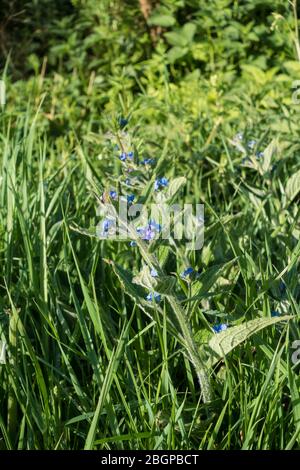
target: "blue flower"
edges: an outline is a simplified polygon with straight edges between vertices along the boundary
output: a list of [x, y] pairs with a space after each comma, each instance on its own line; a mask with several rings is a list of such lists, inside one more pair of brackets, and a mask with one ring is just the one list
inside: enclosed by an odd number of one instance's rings
[[256, 155], [256, 159], [258, 160], [264, 157], [264, 152], [257, 152]]
[[256, 140], [250, 140], [247, 144], [248, 148], [251, 149], [252, 149], [256, 146], [257, 142]]
[[127, 155], [128, 155], [128, 157], [132, 160], [134, 156], [134, 154], [131, 150]]
[[272, 310], [271, 313], [271, 317], [279, 317], [280, 315], [281, 314], [277, 311]]
[[111, 227], [112, 224], [113, 226], [113, 221], [108, 219], [104, 219], [102, 223], [102, 236], [107, 235], [108, 232], [110, 227]]
[[155, 292], [154, 293], [150, 293], [146, 296], [146, 300], [151, 301], [155, 300], [156, 302], [160, 302], [161, 298], [161, 295]]
[[111, 223], [111, 221], [107, 219], [104, 219], [103, 223], [102, 224], [103, 231], [106, 232], [108, 231]]
[[160, 185], [164, 187], [168, 186], [168, 179], [164, 177], [160, 179]]
[[159, 223], [158, 225], [155, 221], [151, 220], [146, 227], [141, 227], [137, 228], [137, 231], [141, 238], [146, 241], [150, 241], [154, 239], [156, 237], [157, 233], [161, 231], [161, 227]]
[[130, 244], [131, 247], [133, 247], [137, 246], [137, 243], [135, 241], [131, 241]]
[[229, 327], [225, 324], [221, 324], [213, 326], [213, 329], [215, 333], [219, 333], [226, 330]]
[[155, 230], [152, 230], [149, 225], [144, 231], [142, 238], [142, 239], [146, 241], [150, 241], [154, 239], [156, 235], [156, 234]]
[[156, 179], [154, 185], [154, 190], [157, 191], [158, 190], [160, 186], [159, 179]]
[[135, 196], [133, 195], [127, 195], [127, 200], [128, 204], [134, 203], [133, 202], [135, 198]]
[[122, 117], [120, 118], [118, 119], [120, 120], [118, 120], [120, 128], [124, 128], [128, 123], [128, 120], [126, 118]]
[[111, 199], [116, 200], [117, 198], [117, 192], [113, 190], [109, 192], [109, 197], [110, 195]]
[[183, 279], [185, 279], [193, 273], [194, 271], [192, 267], [190, 267], [188, 268], [181, 273], [180, 276]]
[[141, 161], [142, 166], [143, 165], [150, 165], [154, 163], [155, 161], [156, 160], [149, 158], [147, 158]]
[[286, 291], [286, 286], [284, 282], [282, 281], [281, 280], [279, 286], [279, 290], [282, 296], [283, 295], [284, 295]]
[[125, 161], [127, 157], [127, 154], [124, 152], [122, 152], [119, 158], [120, 158], [121, 161]]
[[161, 225], [155, 222], [155, 220], [150, 220], [149, 225], [149, 226], [151, 229], [156, 231], [159, 232], [161, 231]]
[[150, 271], [151, 276], [153, 277], [157, 277], [158, 275], [157, 271], [156, 271], [153, 267]]
[[155, 180], [154, 187], [155, 191], [156, 191], [162, 187], [167, 187], [169, 183], [167, 178], [163, 177], [161, 178], [159, 178]]

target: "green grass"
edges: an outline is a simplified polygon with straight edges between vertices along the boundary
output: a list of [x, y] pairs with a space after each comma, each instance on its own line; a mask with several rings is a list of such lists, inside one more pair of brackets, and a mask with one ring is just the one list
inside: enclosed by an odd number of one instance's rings
[[[0, 116], [0, 340], [7, 344], [6, 363], [0, 363], [0, 449], [300, 449], [299, 364], [292, 364], [293, 342], [300, 339], [299, 207], [300, 177], [298, 107], [292, 101], [291, 80], [297, 79], [300, 63], [290, 60], [278, 65], [279, 69], [261, 70], [258, 65], [242, 68], [233, 80], [230, 67], [222, 62], [214, 77], [191, 71], [179, 80], [159, 53], [135, 68], [136, 74], [125, 68], [122, 75], [113, 70], [98, 85], [82, 71], [67, 75], [38, 74], [16, 82], [8, 78], [7, 103]], [[96, 236], [98, 198], [114, 187], [123, 194], [133, 191], [137, 201], [151, 203], [155, 197], [153, 186], [156, 177], [168, 177], [170, 187], [161, 191], [177, 203], [205, 204], [205, 232], [203, 249], [188, 252], [182, 242], [138, 242], [135, 248], [122, 241], [99, 240]], [[153, 168], [136, 166], [130, 178], [136, 178], [133, 190], [124, 185], [127, 174], [113, 147], [127, 138], [138, 159], [155, 158]], [[179, 274], [190, 265], [200, 274], [187, 283]], [[150, 289], [162, 293], [159, 304], [144, 299]], [[245, 153], [240, 151], [233, 136], [243, 130]], [[117, 122], [120, 116], [129, 117], [125, 138]], [[231, 326], [223, 333], [214, 334], [212, 327], [222, 322]], [[158, 280], [149, 276], [148, 267], [157, 269]], [[258, 142], [252, 152], [246, 145], [252, 138]], [[254, 156], [259, 150], [265, 153], [259, 160]], [[272, 317], [273, 310], [279, 312], [279, 317]]]
[[[180, 201], [205, 203], [205, 242], [202, 251], [185, 252], [184, 246], [171, 244], [154, 248], [141, 243], [135, 248], [124, 242], [102, 241], [84, 234], [97, 225], [95, 190], [99, 196], [117, 179], [122, 182], [122, 166], [106, 141], [96, 144], [94, 153], [86, 140], [74, 140], [73, 147], [65, 138], [59, 151], [39, 126], [43, 121], [40, 110], [35, 116], [30, 108], [13, 124], [7, 115], [2, 115], [1, 234], [1, 337], [7, 341], [7, 363], [0, 366], [2, 448], [35, 449], [191, 449], [271, 449], [299, 447], [299, 369], [291, 363], [291, 342], [299, 337], [299, 240], [298, 204], [287, 199], [285, 189], [288, 178], [298, 167], [295, 154], [284, 155], [278, 145], [272, 157], [273, 170], [264, 168], [260, 162], [256, 170], [242, 165], [240, 155], [228, 141], [228, 137], [221, 129], [208, 147], [194, 143], [187, 148], [178, 135], [177, 141], [161, 138], [154, 142], [143, 140], [144, 126], [138, 126], [133, 113], [129, 127], [135, 145], [158, 159], [157, 166], [143, 179], [146, 189], [160, 169], [170, 180], [185, 175], [187, 182], [177, 196]], [[248, 338], [247, 333], [239, 346], [211, 364], [205, 345], [213, 334], [211, 327], [219, 321], [238, 326], [253, 319], [269, 319], [271, 310], [292, 316], [294, 320], [270, 326]], [[146, 290], [131, 281], [140, 270], [144, 259], [175, 280], [175, 286], [162, 297], [162, 302], [156, 306], [144, 300]], [[188, 264], [200, 270], [200, 277], [189, 284], [172, 274], [181, 272]], [[197, 377], [204, 371], [209, 379], [210, 395], [204, 402]], [[173, 124], [173, 114], [165, 121], [166, 137]], [[286, 291], [280, 290], [280, 280], [286, 284]], [[98, 149], [104, 157], [97, 160]], [[203, 131], [199, 122], [198, 136]]]

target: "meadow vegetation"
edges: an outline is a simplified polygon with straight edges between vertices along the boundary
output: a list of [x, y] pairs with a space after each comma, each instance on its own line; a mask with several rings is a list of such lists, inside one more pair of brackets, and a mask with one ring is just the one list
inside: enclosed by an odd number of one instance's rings
[[[13, 1], [3, 0], [0, 24], [2, 80], [6, 83], [6, 104], [0, 108], [0, 342], [7, 348], [0, 364], [0, 449], [300, 449], [300, 380], [296, 341], [300, 340], [299, 236], [300, 156], [297, 82], [300, 78], [297, 1], [275, 0], [176, 0], [146, 1], [131, 0]], [[98, 206], [121, 196], [146, 204], [162, 198], [167, 202], [204, 204], [204, 244], [201, 250], [187, 250], [184, 243], [152, 237], [159, 229], [153, 220], [133, 242], [97, 238], [96, 228], [100, 222], [104, 235], [110, 227], [99, 217]]]

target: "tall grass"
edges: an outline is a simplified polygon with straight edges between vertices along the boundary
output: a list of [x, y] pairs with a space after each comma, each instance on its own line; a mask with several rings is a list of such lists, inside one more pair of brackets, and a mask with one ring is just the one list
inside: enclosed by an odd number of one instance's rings
[[[132, 23], [133, 11], [127, 11], [120, 45], [107, 17], [108, 38], [99, 27], [87, 44], [80, 39], [91, 18], [79, 24], [72, 40], [81, 44], [81, 66], [69, 43], [61, 49], [60, 39], [50, 47], [50, 61], [57, 73], [47, 75], [45, 58], [41, 70], [21, 81], [7, 79], [7, 103], [0, 115], [0, 342], [6, 345], [6, 360], [0, 361], [0, 449], [300, 449], [299, 365], [293, 360], [294, 342], [299, 339], [299, 274], [300, 236], [299, 215], [300, 179], [298, 107], [292, 100], [291, 81], [298, 78], [299, 63], [289, 55], [293, 41], [297, 47], [297, 5], [294, 1], [294, 21], [275, 16], [272, 37], [274, 49], [264, 44], [264, 55], [246, 58], [248, 42], [238, 48], [238, 66], [229, 52], [239, 44], [227, 44], [233, 33], [221, 13], [216, 18], [216, 32], [204, 10], [191, 18], [205, 30], [205, 52], [193, 36], [177, 62], [171, 63], [166, 42], [150, 43], [145, 32], [136, 42], [135, 31], [126, 34], [127, 20]], [[157, 177], [166, 177], [170, 184], [158, 193], [180, 203], [205, 204], [205, 236], [203, 249], [192, 252], [176, 241], [147, 243], [131, 233], [135, 246], [126, 241], [100, 240], [96, 235], [99, 202], [113, 189], [124, 194], [133, 191], [137, 201], [150, 203], [158, 195], [153, 186]], [[123, 139], [128, 139], [137, 159], [133, 173], [127, 173], [119, 157]], [[85, 69], [88, 54], [97, 55], [98, 34], [102, 37], [103, 61]], [[260, 40], [259, 24], [249, 30], [241, 23], [239, 33], [253, 43]], [[276, 68], [274, 63], [282, 38], [287, 39]], [[146, 294], [159, 290], [160, 302], [148, 301]], [[128, 176], [135, 178], [134, 190], [124, 183]], [[180, 276], [189, 266], [194, 269], [191, 277]], [[141, 165], [143, 158], [156, 159], [152, 165]], [[246, 2], [247, 16], [250, 12], [255, 2]], [[158, 272], [155, 278], [149, 275], [150, 267]], [[179, 14], [173, 4], [170, 16]], [[220, 325], [227, 325], [226, 331], [217, 332]], [[28, 62], [35, 64], [34, 53]], [[137, 54], [129, 61], [130, 52]]]

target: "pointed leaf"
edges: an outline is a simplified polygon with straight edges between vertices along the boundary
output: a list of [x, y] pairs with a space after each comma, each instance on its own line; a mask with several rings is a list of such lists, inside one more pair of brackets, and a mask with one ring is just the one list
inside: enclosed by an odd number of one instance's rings
[[288, 198], [291, 201], [296, 197], [300, 190], [300, 170], [298, 170], [295, 174], [291, 176], [287, 182], [285, 191]]
[[286, 321], [294, 318], [290, 315], [286, 315], [281, 317], [267, 318], [258, 318], [230, 328], [218, 334], [213, 335], [208, 344], [208, 349], [210, 356], [210, 365], [212, 366], [222, 359], [236, 347], [259, 331], [267, 327], [282, 321]]

